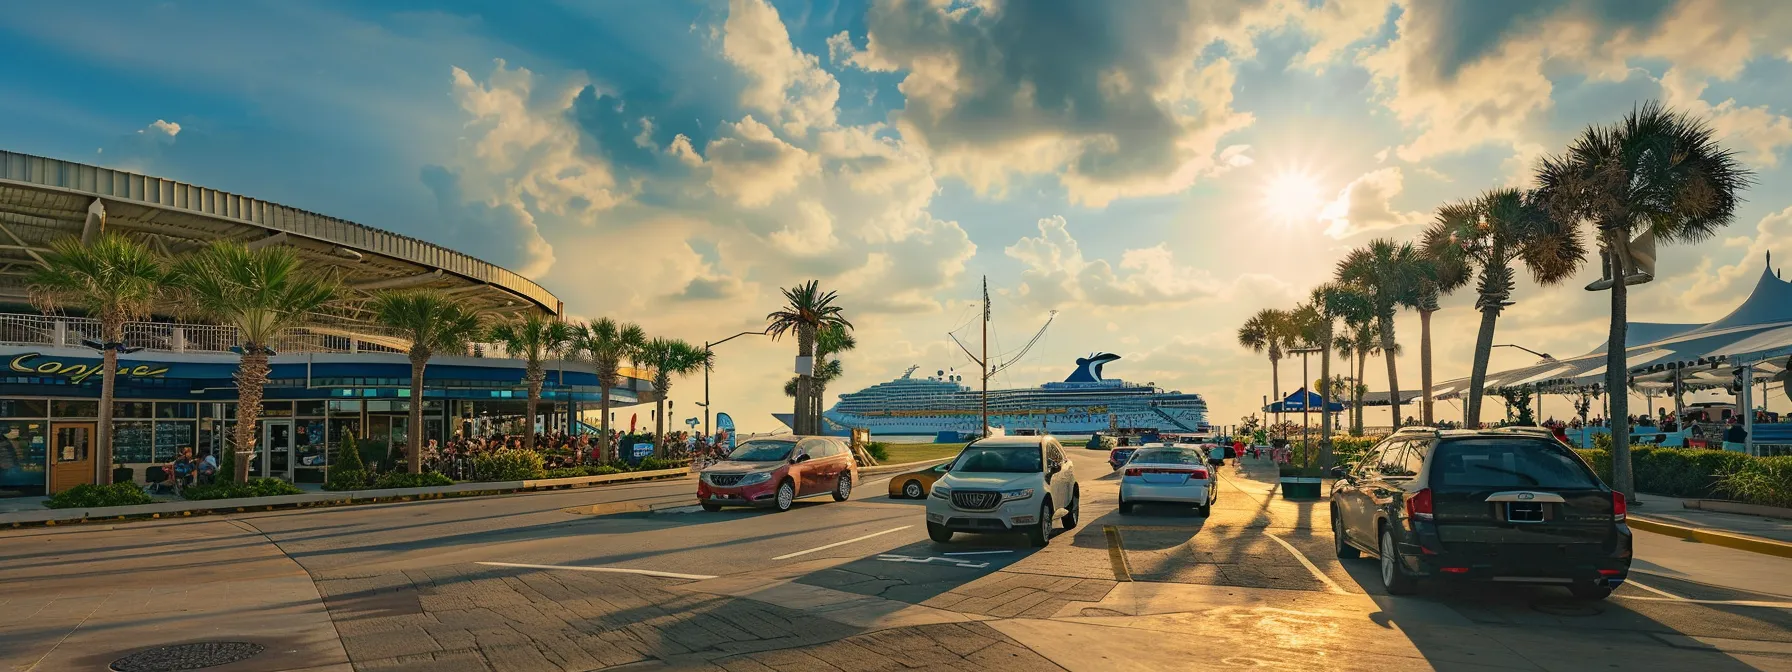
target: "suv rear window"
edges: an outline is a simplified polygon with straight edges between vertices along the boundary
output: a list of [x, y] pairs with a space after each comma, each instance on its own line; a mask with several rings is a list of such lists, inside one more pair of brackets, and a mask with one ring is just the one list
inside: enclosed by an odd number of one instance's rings
[[1554, 441], [1514, 437], [1504, 438], [1469, 439], [1439, 443], [1432, 457], [1430, 484], [1467, 488], [1599, 488], [1596, 478], [1578, 459]]

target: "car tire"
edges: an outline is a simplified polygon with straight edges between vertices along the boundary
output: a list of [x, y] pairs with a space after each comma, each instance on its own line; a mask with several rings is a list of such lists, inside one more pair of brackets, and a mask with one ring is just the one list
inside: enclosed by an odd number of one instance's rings
[[922, 499], [926, 495], [925, 490], [918, 480], [911, 480], [903, 485], [901, 492], [902, 496], [909, 499]]
[[1205, 518], [1211, 516], [1211, 505], [1204, 504], [1196, 507], [1196, 512], [1198, 516]]
[[953, 538], [954, 532], [942, 525], [929, 522], [927, 525], [928, 534], [931, 540], [938, 543], [949, 543]]
[[1417, 582], [1415, 578], [1407, 574], [1391, 532], [1383, 528], [1379, 536], [1380, 572], [1384, 587], [1390, 595], [1410, 595], [1417, 591]]
[[1133, 503], [1128, 502], [1123, 498], [1119, 500], [1117, 510], [1122, 515], [1130, 515], [1133, 510]]
[[843, 502], [850, 499], [852, 488], [852, 477], [850, 472], [844, 472], [839, 476], [835, 487], [832, 494], [834, 501], [839, 502]]
[[793, 482], [787, 479], [781, 482], [776, 492], [773, 504], [776, 511], [781, 512], [787, 511], [791, 509], [794, 503], [795, 497], [795, 487]]
[[1063, 519], [1063, 529], [1068, 530], [1075, 528], [1077, 526], [1080, 516], [1080, 488], [1074, 487], [1067, 513]]
[[1054, 526], [1055, 518], [1053, 514], [1055, 510], [1050, 501], [1048, 500], [1042, 503], [1039, 513], [1039, 520], [1028, 530], [1027, 536], [1032, 547], [1039, 548], [1047, 546]]
[[707, 512], [718, 512], [723, 508], [722, 505], [705, 502], [701, 504], [702, 509]]
[[1587, 582], [1583, 581], [1572, 584], [1567, 587], [1574, 598], [1585, 600], [1603, 600], [1610, 596], [1613, 590], [1610, 586], [1602, 583]]
[[1342, 521], [1336, 510], [1333, 509], [1331, 526], [1334, 539], [1334, 548], [1336, 557], [1340, 559], [1356, 559], [1360, 557], [1361, 553], [1358, 549], [1348, 543]]

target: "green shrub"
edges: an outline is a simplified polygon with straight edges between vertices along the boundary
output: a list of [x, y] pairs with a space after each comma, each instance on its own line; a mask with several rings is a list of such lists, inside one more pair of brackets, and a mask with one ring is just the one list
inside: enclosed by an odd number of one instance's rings
[[219, 466], [215, 478], [215, 482], [224, 483], [234, 482], [235, 476], [235, 450], [226, 445], [221, 451]]
[[[1792, 498], [1792, 458], [1760, 458], [1737, 452], [1703, 449], [1686, 449], [1637, 446], [1631, 449], [1633, 475], [1636, 489], [1642, 493], [1687, 498], [1726, 497], [1750, 503], [1783, 506], [1788, 504], [1768, 504], [1775, 501], [1786, 502]], [[1612, 481], [1612, 459], [1608, 449], [1586, 449], [1575, 451], [1589, 462], [1600, 478], [1608, 483]], [[1603, 445], [1610, 445], [1607, 437]]]
[[635, 468], [636, 471], [648, 471], [683, 468], [689, 464], [689, 460], [675, 460], [652, 457], [646, 457]]
[[57, 509], [68, 508], [90, 508], [150, 504], [154, 500], [136, 483], [122, 482], [108, 485], [82, 484], [50, 496], [44, 504], [49, 508]]
[[610, 465], [599, 465], [595, 466], [589, 466], [567, 467], [548, 470], [545, 474], [545, 478], [568, 478], [575, 477], [596, 476], [620, 473], [625, 471]]
[[324, 490], [336, 491], [353, 490], [367, 487], [369, 476], [367, 472], [359, 469], [349, 469], [338, 467], [334, 467], [329, 470], [329, 475], [324, 485]]
[[483, 481], [509, 481], [542, 478], [544, 471], [544, 461], [539, 453], [531, 450], [521, 449], [515, 450], [503, 449], [492, 452], [476, 454], [473, 459], [474, 480]]
[[380, 475], [374, 482], [373, 487], [379, 489], [429, 487], [451, 485], [455, 482], [443, 474], [432, 472], [417, 474], [392, 472]]
[[1716, 486], [1717, 491], [1726, 496], [1747, 503], [1779, 507], [1792, 507], [1792, 456], [1753, 458], [1739, 465], [1736, 469], [1722, 473], [1719, 477]]
[[181, 489], [181, 495], [188, 500], [213, 500], [303, 494], [303, 490], [285, 481], [275, 478], [252, 478], [244, 483], [217, 482], [212, 484], [191, 486]]
[[881, 463], [889, 459], [888, 447], [886, 443], [882, 442], [873, 441], [865, 444], [864, 447], [867, 453], [874, 459]]
[[365, 463], [360, 453], [353, 433], [345, 428], [340, 442], [337, 446], [334, 461], [328, 462], [332, 472], [341, 471], [366, 472]]

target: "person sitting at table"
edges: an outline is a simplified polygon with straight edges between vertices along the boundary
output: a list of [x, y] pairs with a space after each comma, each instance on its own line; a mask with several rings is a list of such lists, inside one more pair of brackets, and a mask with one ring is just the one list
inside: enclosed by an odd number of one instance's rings
[[200, 484], [210, 484], [215, 480], [219, 464], [216, 458], [211, 452], [209, 448], [200, 450], [199, 457], [195, 463], [196, 472], [195, 481]]
[[1723, 443], [1724, 450], [1735, 452], [1746, 452], [1747, 432], [1742, 423], [1740, 418], [1734, 417], [1730, 421], [1730, 427], [1724, 432]]

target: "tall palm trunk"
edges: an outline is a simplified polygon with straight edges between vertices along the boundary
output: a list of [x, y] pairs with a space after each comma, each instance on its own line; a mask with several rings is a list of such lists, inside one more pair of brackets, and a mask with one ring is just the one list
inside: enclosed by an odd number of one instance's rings
[[[112, 465], [114, 452], [113, 439], [113, 413], [118, 365], [118, 351], [114, 348], [107, 348], [102, 354], [102, 386], [96, 438], [96, 482], [102, 484], [112, 484]], [[102, 323], [102, 339], [107, 344], [122, 342], [123, 320], [108, 316]]]
[[528, 449], [537, 450], [535, 425], [539, 402], [541, 395], [545, 378], [545, 369], [538, 366], [530, 365], [526, 371], [527, 392], [525, 434], [527, 438], [525, 444]]
[[[798, 435], [814, 435], [809, 416], [811, 390], [813, 383], [811, 374], [799, 374], [798, 379], [793, 421], [793, 430]], [[813, 365], [816, 331], [806, 324], [798, 329], [799, 357], [809, 357]]]
[[600, 380], [600, 440], [597, 447], [600, 463], [609, 461], [610, 439], [611, 390], [617, 383], [616, 376], [606, 373]]
[[663, 393], [656, 402], [655, 423], [655, 454], [664, 458], [669, 447], [665, 432], [665, 397]]
[[1390, 402], [1392, 425], [1396, 430], [1402, 425], [1400, 388], [1397, 377], [1397, 363], [1394, 355], [1395, 349], [1395, 340], [1393, 320], [1393, 316], [1390, 312], [1379, 317], [1381, 332], [1380, 337], [1382, 342], [1383, 356], [1386, 362], [1390, 394]]
[[1420, 310], [1421, 342], [1420, 350], [1421, 362], [1421, 382], [1423, 389], [1423, 393], [1421, 409], [1423, 425], [1435, 427], [1434, 404], [1432, 393], [1433, 380], [1432, 375], [1431, 317], [1435, 310]]
[[1475, 348], [1469, 387], [1469, 397], [1466, 407], [1465, 428], [1474, 429], [1481, 427], [1481, 413], [1485, 395], [1484, 387], [1499, 308], [1495, 306], [1482, 307], [1482, 315]]
[[[1605, 382], [1609, 405], [1608, 419], [1612, 437], [1613, 481], [1612, 486], [1631, 500], [1635, 499], [1629, 443], [1626, 345], [1627, 335], [1627, 293], [1623, 261], [1627, 255], [1625, 230], [1614, 227], [1606, 230], [1608, 258], [1614, 283], [1611, 289], [1611, 306]], [[1753, 412], [1749, 409], [1740, 409], [1744, 413]]]
[[426, 366], [431, 354], [427, 352], [414, 352], [409, 355], [411, 366], [411, 378], [409, 408], [409, 437], [408, 472], [414, 474], [422, 473], [423, 418], [424, 400], [424, 377]]
[[269, 373], [269, 357], [265, 346], [253, 343], [245, 343], [238, 370], [235, 376], [239, 393], [235, 431], [235, 480], [240, 483], [248, 479], [250, 472], [250, 463], [256, 447], [255, 439], [265, 386]]
[[1331, 394], [1331, 337], [1327, 335], [1321, 344], [1322, 361], [1320, 386], [1321, 408], [1322, 416], [1321, 420], [1320, 459], [1320, 466], [1327, 468], [1332, 467], [1333, 457], [1332, 437], [1333, 431], [1333, 416], [1329, 409]]
[[1367, 387], [1365, 382], [1368, 353], [1367, 348], [1359, 348], [1356, 352], [1356, 385], [1353, 391], [1356, 400], [1353, 406], [1353, 426], [1356, 435], [1361, 436], [1366, 433], [1363, 405]]
[[[1271, 404], [1279, 404], [1282, 400], [1279, 384], [1279, 358], [1273, 357], [1270, 359], [1272, 367], [1272, 395]], [[1282, 413], [1279, 409], [1275, 415], [1275, 430], [1280, 431], [1283, 429], [1282, 424]], [[1272, 440], [1276, 436], [1272, 431], [1269, 435]], [[1281, 438], [1286, 438], [1285, 435]]]

